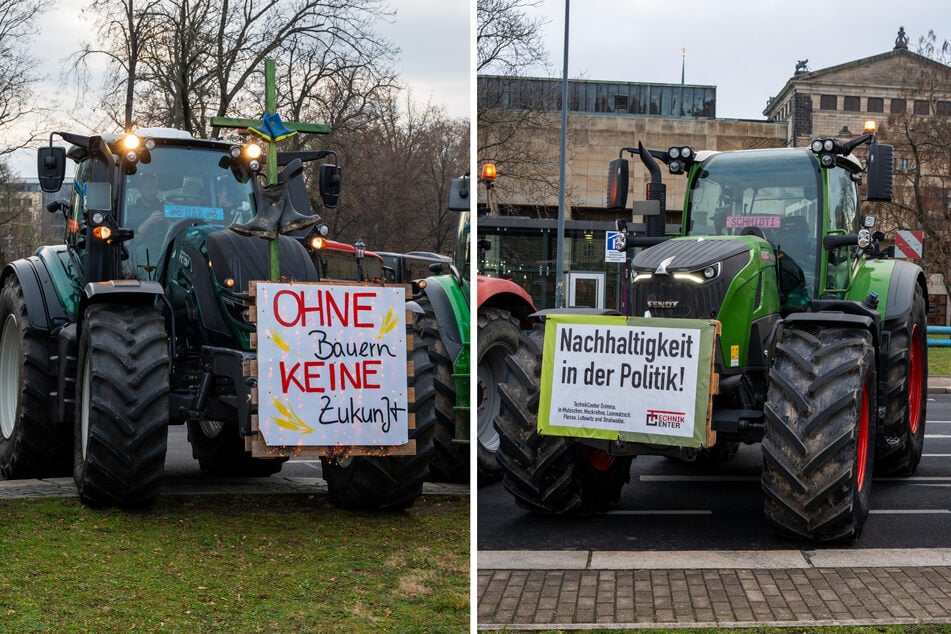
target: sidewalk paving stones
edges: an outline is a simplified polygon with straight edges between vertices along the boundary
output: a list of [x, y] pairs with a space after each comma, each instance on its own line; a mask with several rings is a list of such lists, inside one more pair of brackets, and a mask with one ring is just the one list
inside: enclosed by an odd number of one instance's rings
[[505, 629], [509, 631], [552, 629], [576, 629], [597, 626], [614, 628], [796, 626], [951, 623], [951, 565], [893, 568], [691, 569], [563, 570], [479, 570], [477, 620], [480, 630]]

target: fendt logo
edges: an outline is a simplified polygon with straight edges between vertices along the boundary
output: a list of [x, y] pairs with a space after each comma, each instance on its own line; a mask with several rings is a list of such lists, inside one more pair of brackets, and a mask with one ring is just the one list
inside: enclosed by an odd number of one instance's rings
[[646, 425], [650, 427], [656, 427], [674, 429], [679, 429], [685, 423], [686, 417], [686, 413], [660, 410], [654, 410], [648, 409], [646, 413]]
[[671, 309], [676, 308], [679, 304], [679, 300], [656, 300], [652, 299], [647, 301], [647, 305], [649, 308], [660, 309]]

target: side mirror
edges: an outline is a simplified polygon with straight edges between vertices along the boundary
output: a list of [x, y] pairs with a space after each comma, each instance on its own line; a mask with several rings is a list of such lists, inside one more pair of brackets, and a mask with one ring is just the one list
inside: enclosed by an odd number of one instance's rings
[[66, 151], [64, 147], [51, 145], [38, 148], [37, 170], [41, 188], [44, 192], [51, 193], [58, 192], [62, 185], [65, 175]]
[[451, 179], [450, 183], [448, 209], [452, 211], [470, 211], [469, 177], [461, 177], [459, 178]]
[[609, 210], [622, 210], [626, 208], [629, 168], [627, 159], [621, 158], [610, 161], [607, 190], [607, 199], [606, 208]]
[[893, 164], [893, 146], [875, 143], [869, 145], [867, 164], [868, 183], [867, 190], [867, 200], [874, 201], [890, 202], [892, 198]]
[[337, 165], [328, 163], [320, 165], [319, 178], [319, 190], [321, 198], [325, 207], [330, 208], [334, 208], [337, 206], [339, 199], [341, 179], [341, 168]]

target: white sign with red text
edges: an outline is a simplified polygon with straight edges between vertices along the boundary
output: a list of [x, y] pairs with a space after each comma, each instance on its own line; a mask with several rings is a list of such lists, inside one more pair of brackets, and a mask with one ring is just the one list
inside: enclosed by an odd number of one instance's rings
[[405, 288], [257, 282], [256, 288], [258, 387], [258, 426], [267, 446], [326, 446], [339, 445], [390, 446], [408, 442], [408, 408]]

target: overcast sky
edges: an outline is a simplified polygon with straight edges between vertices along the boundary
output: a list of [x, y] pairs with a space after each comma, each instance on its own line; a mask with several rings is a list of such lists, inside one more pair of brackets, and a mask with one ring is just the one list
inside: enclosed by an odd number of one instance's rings
[[[450, 117], [469, 117], [469, 24], [471, 0], [389, 0], [389, 5], [396, 13], [393, 23], [379, 23], [379, 32], [401, 49], [396, 68], [415, 101], [422, 105], [429, 103], [443, 107]], [[89, 39], [93, 23], [83, 13], [88, 0], [61, 0], [49, 3], [39, 22], [39, 29], [33, 44], [33, 53], [41, 63], [40, 72], [48, 78], [37, 87], [40, 102], [57, 108], [52, 117], [32, 123], [38, 129], [47, 131], [51, 128], [69, 124], [71, 114], [82, 120], [82, 114], [77, 114], [75, 89], [72, 84], [64, 85], [62, 77], [66, 69], [65, 57], [79, 49], [82, 39]], [[35, 150], [19, 152], [13, 161], [14, 169], [23, 175], [33, 176], [35, 171]], [[231, 113], [235, 116], [242, 116], [250, 113]], [[74, 123], [78, 131], [82, 128]]]
[[[915, 50], [919, 39], [933, 29], [941, 42], [951, 38], [951, 3], [946, 0], [822, 0], [679, 0], [576, 0], [570, 4], [569, 37], [569, 78], [616, 81], [681, 83], [682, 48], [686, 49], [685, 83], [717, 86], [717, 117], [722, 118], [760, 119], [769, 97], [777, 95], [794, 72], [798, 60], [808, 60], [809, 70], [817, 70], [893, 50], [899, 26], [904, 26], [911, 50]], [[562, 75], [565, 0], [543, 0], [536, 11], [550, 20], [545, 29], [545, 40], [555, 77]]]

